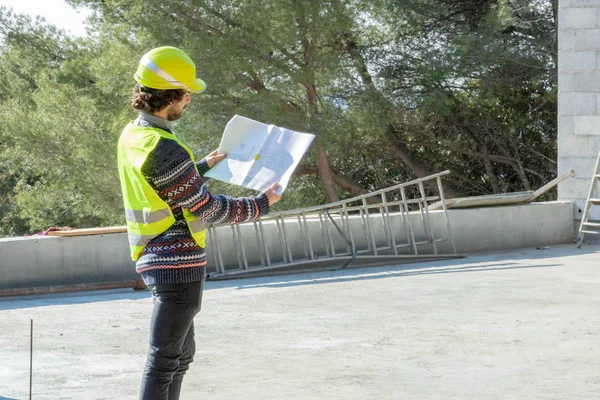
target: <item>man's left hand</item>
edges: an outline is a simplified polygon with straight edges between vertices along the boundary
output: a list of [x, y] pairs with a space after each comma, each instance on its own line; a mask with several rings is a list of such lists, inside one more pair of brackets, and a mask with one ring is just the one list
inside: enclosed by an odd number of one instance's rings
[[211, 168], [226, 157], [226, 153], [218, 154], [218, 150], [215, 150], [205, 157], [205, 159], [209, 167], [210, 168]]

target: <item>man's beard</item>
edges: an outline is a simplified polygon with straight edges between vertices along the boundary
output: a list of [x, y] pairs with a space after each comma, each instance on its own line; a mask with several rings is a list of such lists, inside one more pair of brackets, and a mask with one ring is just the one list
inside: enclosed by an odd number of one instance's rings
[[167, 111], [167, 120], [170, 121], [175, 121], [181, 118], [183, 110], [184, 110], [187, 105], [186, 103], [180, 110], [176, 110], [175, 108], [172, 108]]

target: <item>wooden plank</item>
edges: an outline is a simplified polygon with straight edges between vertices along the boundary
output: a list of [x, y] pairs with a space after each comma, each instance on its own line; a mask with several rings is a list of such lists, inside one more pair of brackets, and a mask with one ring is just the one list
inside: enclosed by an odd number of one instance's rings
[[562, 181], [574, 175], [576, 173], [575, 172], [572, 168], [571, 170], [556, 178], [540, 188], [534, 192], [533, 197], [530, 201], [538, 197], [552, 188]]
[[[468, 197], [449, 199], [446, 202], [446, 207], [449, 209], [494, 206], [499, 206], [521, 204], [528, 201], [533, 198], [534, 192], [532, 191], [526, 191], [522, 192], [515, 192], [489, 195], [485, 195]], [[429, 210], [439, 210], [443, 208], [441, 202], [438, 202], [428, 206]]]
[[51, 231], [46, 234], [49, 236], [55, 236], [68, 237], [75, 236], [98, 235], [116, 233], [122, 233], [127, 231], [126, 226], [114, 226], [110, 227], [89, 228], [83, 229], [77, 229], [61, 231]]

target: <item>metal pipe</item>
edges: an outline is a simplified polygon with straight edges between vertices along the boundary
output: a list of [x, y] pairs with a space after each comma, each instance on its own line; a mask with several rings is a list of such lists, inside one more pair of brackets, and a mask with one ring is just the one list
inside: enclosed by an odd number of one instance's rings
[[346, 222], [346, 231], [350, 241], [351, 247], [350, 251], [351, 251], [353, 255], [356, 251], [356, 247], [352, 230], [350, 224], [350, 216], [349, 216], [347, 207], [344, 205], [343, 207], [345, 220]]
[[265, 256], [267, 266], [271, 266], [271, 262], [269, 253], [266, 242], [265, 237], [264, 231], [262, 223], [262, 218], [258, 220], [259, 228]]
[[287, 255], [285, 247], [282, 229], [280, 226], [280, 219], [279, 217], [275, 219], [275, 225], [277, 232], [277, 236], [279, 241], [280, 247], [282, 254], [283, 262], [286, 263], [291, 261], [287, 259]]
[[392, 231], [390, 214], [388, 205], [385, 193], [382, 193], [382, 199], [384, 206], [385, 214], [384, 212], [385, 218], [385, 220], [384, 224], [386, 228], [386, 232], [388, 233], [390, 237], [391, 243], [390, 243], [393, 248], [393, 251], [396, 256], [398, 254], [397, 250], [396, 243], [393, 231]]
[[329, 256], [331, 255], [329, 249], [324, 228], [324, 224], [323, 219], [322, 212], [319, 212], [318, 215], [319, 219], [319, 223], [323, 240], [324, 247], [325, 251], [325, 256]]
[[370, 223], [370, 217], [369, 212], [368, 205], [365, 198], [363, 198], [362, 201], [364, 207], [364, 211], [366, 223], [366, 225], [368, 232], [368, 239], [371, 243], [372, 249], [374, 255], [378, 255], [378, 253], [375, 240], [373, 234]]
[[257, 242], [257, 246], [261, 260], [261, 266], [265, 266], [265, 260], [263, 250], [263, 243], [264, 241], [262, 237], [261, 233], [258, 228], [257, 221], [253, 221], [253, 225], [255, 233], [255, 237]]
[[403, 186], [400, 189], [402, 201], [403, 201], [403, 207], [406, 213], [407, 220], [408, 222], [408, 226], [410, 237], [409, 239], [413, 246], [413, 251], [415, 255], [418, 255], [418, 251], [416, 246], [414, 233], [412, 228], [412, 224], [410, 222], [410, 216], [408, 204], [406, 203], [407, 197]]
[[281, 222], [281, 226], [283, 235], [283, 238], [288, 255], [288, 262], [293, 262], [293, 258], [290, 246], [289, 245], [289, 241], [287, 235], [286, 223], [284, 217], [280, 218]]
[[437, 177], [438, 192], [440, 193], [440, 197], [443, 209], [446, 225], [446, 230], [451, 244], [452, 250], [455, 254], [456, 253], [456, 249], [454, 241], [452, 236], [451, 233], [450, 223], [446, 203], [445, 197], [441, 180], [441, 177]]
[[239, 224], [235, 224], [236, 230], [237, 239], [239, 242], [242, 255], [243, 259], [243, 267], [244, 269], [248, 269], [248, 262], [245, 250], [242, 239], [242, 237]]
[[315, 255], [314, 250], [312, 245], [312, 241], [309, 232], [309, 228], [306, 220], [306, 216], [305, 213], [301, 213], [302, 217], [305, 228], [305, 233], [307, 240], [309, 248], [310, 256], [311, 260], [315, 260]]
[[142, 279], [132, 280], [116, 282], [89, 283], [62, 285], [40, 287], [18, 288], [0, 289], [0, 297], [22, 296], [33, 295], [51, 294], [73, 292], [78, 292], [100, 290], [106, 290], [127, 288], [131, 288], [135, 290], [141, 290], [146, 288], [146, 287]]
[[432, 246], [433, 246], [434, 254], [438, 254], [437, 249], [436, 243], [434, 235], [429, 216], [429, 213], [427, 201], [425, 199], [426, 197], [423, 183], [419, 182], [418, 186], [420, 191], [421, 197], [423, 200], [422, 208], [424, 213], [426, 230], [428, 230], [428, 234], [430, 238]]
[[221, 272], [221, 273], [225, 273], [225, 268], [219, 244], [219, 240], [217, 234], [217, 229], [213, 225], [212, 230], [212, 235], [211, 242], [215, 244], [214, 245], [216, 250], [216, 252], [214, 256], [216, 265], [217, 266], [217, 270]]
[[29, 384], [29, 399], [31, 400], [32, 398], [32, 373], [33, 347], [33, 319], [31, 319], [30, 322], [30, 369], [29, 373], [30, 377]]
[[232, 232], [233, 241], [234, 247], [235, 248], [238, 262], [238, 266], [240, 270], [243, 269], [243, 263], [241, 251], [241, 247], [242, 245], [241, 240], [237, 235], [236, 228], [235, 230], [236, 225], [230, 225]]

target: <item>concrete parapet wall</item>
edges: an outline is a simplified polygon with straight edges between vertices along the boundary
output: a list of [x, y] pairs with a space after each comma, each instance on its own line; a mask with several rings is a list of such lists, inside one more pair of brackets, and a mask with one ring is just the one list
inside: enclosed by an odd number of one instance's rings
[[[51, 237], [37, 236], [0, 239], [0, 289], [118, 281], [137, 279], [134, 263], [130, 260], [126, 233], [91, 236], [65, 237]], [[457, 252], [464, 254], [569, 243], [575, 236], [575, 224], [572, 217], [573, 206], [571, 202], [548, 202], [516, 206], [453, 210], [448, 211], [451, 228]], [[226, 268], [237, 267], [238, 263], [230, 225], [218, 228], [217, 236]], [[267, 222], [264, 226], [266, 241], [270, 243], [271, 262], [282, 260], [282, 252], [278, 240], [279, 235], [274, 224]], [[317, 218], [308, 227], [315, 254], [325, 254], [324, 242], [329, 238], [323, 235]], [[446, 224], [443, 211], [429, 212], [434, 238], [446, 237]], [[372, 215], [369, 224], [376, 242], [381, 245], [386, 243], [386, 230], [380, 215]], [[303, 257], [304, 245], [299, 232], [288, 228], [287, 234], [294, 257]], [[398, 245], [406, 238], [404, 226], [399, 215], [390, 215], [390, 226], [395, 228], [395, 239]], [[365, 242], [366, 238], [360, 217], [351, 219], [351, 229], [357, 246]], [[256, 263], [261, 262], [256, 240], [245, 240], [244, 247], [248, 261]], [[421, 215], [417, 212], [410, 216], [416, 239], [423, 239], [425, 235]], [[254, 237], [254, 228], [252, 224], [240, 225], [243, 237]], [[336, 251], [343, 252], [346, 248], [346, 242], [332, 234]], [[438, 253], [452, 253], [449, 241], [438, 243]], [[209, 271], [215, 268], [214, 253], [208, 243]], [[420, 254], [432, 254], [432, 245], [423, 245], [418, 248]], [[411, 248], [399, 248], [402, 254], [411, 254]], [[330, 225], [332, 232], [336, 229]]]

